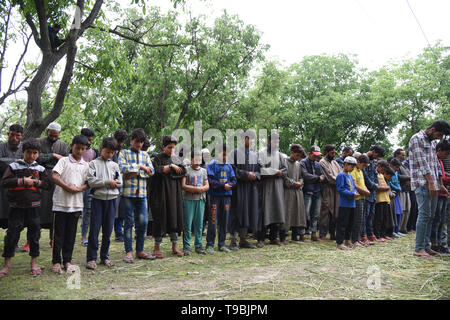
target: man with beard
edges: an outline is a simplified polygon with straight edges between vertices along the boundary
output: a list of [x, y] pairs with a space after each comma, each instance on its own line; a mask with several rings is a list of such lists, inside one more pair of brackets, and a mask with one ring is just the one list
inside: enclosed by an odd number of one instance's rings
[[230, 249], [234, 250], [238, 247], [236, 241], [236, 234], [239, 233], [240, 240], [239, 244], [239, 248], [257, 248], [246, 240], [248, 229], [257, 230], [258, 216], [258, 183], [261, 179], [260, 169], [258, 163], [258, 155], [254, 152], [250, 150], [251, 143], [254, 138], [254, 132], [247, 132], [242, 133], [241, 137], [244, 142], [244, 146], [240, 146], [231, 152], [230, 156], [230, 160], [237, 179], [237, 183], [233, 191], [232, 196], [230, 216], [230, 230], [231, 238]]
[[436, 146], [433, 141], [450, 134], [450, 125], [445, 121], [441, 120], [435, 122], [425, 130], [422, 130], [414, 135], [409, 142], [411, 178], [411, 189], [415, 192], [419, 209], [416, 227], [416, 240], [414, 256], [425, 258], [431, 258], [431, 256], [437, 256], [440, 254], [431, 249], [430, 242], [432, 224], [437, 204], [437, 198], [438, 192], [447, 193], [442, 181], [442, 174], [438, 158], [436, 152]]
[[334, 160], [336, 152], [336, 147], [333, 145], [326, 145], [324, 151], [325, 157], [320, 160], [319, 164], [320, 164], [324, 175], [326, 179], [323, 184], [321, 214], [320, 212], [319, 225], [319, 235], [322, 240], [326, 240], [327, 231], [330, 233], [330, 240], [335, 240], [336, 225], [339, 209], [339, 194], [336, 188], [336, 181], [337, 175], [342, 171], [338, 162]]
[[347, 156], [353, 156], [354, 151], [351, 146], [347, 146], [343, 148], [341, 156], [340, 155], [337, 159], [336, 157], [336, 161], [341, 167], [342, 169], [344, 166], [344, 161]]
[[[38, 139], [41, 148], [39, 157], [36, 161], [46, 169], [46, 173], [48, 176], [52, 176], [52, 171], [59, 159], [60, 159], [69, 155], [69, 149], [66, 143], [59, 140], [59, 138], [61, 131], [61, 127], [57, 122], [53, 122], [48, 125], [46, 132], [46, 137]], [[50, 178], [50, 186], [49, 190], [43, 190], [42, 195], [41, 206], [39, 206], [41, 227], [50, 229], [50, 246], [53, 245], [53, 201], [52, 201], [55, 185]]]
[[[8, 141], [0, 144], [0, 180], [10, 163], [14, 162], [15, 160], [23, 158], [22, 147], [23, 131], [23, 127], [18, 124], [14, 124], [10, 126], [8, 134]], [[6, 229], [8, 224], [8, 219], [9, 203], [6, 196], [6, 192], [7, 190], [2, 187], [1, 180], [0, 183], [0, 228]]]
[[406, 157], [406, 153], [403, 149], [399, 148], [394, 153], [394, 158], [400, 161], [401, 164], [398, 172], [398, 176], [400, 183], [401, 189], [400, 196], [401, 204], [403, 212], [403, 218], [400, 227], [400, 233], [405, 234], [407, 233], [407, 224], [411, 208], [411, 200], [410, 196], [411, 188], [410, 189], [411, 181], [411, 177], [410, 170], [406, 166], [404, 162]]
[[280, 225], [285, 223], [284, 187], [284, 178], [287, 172], [287, 168], [280, 152], [278, 151], [280, 138], [278, 134], [271, 134], [268, 139], [268, 146], [260, 151], [258, 155], [258, 162], [260, 166], [261, 178], [260, 191], [259, 195], [260, 203], [260, 212], [258, 226], [258, 240], [257, 247], [264, 247], [264, 241], [268, 227], [270, 230], [269, 240], [271, 244], [281, 245], [280, 241], [276, 240]]

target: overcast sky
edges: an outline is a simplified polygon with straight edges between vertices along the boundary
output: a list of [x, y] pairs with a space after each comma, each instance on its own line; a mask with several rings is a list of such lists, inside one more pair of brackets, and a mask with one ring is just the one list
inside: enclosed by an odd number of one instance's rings
[[[211, 17], [219, 16], [223, 8], [230, 13], [238, 14], [245, 23], [255, 25], [263, 34], [262, 41], [270, 45], [269, 58], [275, 58], [288, 64], [300, 61], [304, 56], [316, 54], [351, 53], [357, 54], [361, 65], [370, 69], [376, 69], [394, 59], [400, 59], [408, 55], [414, 56], [421, 52], [428, 44], [406, 0], [213, 0], [187, 0], [187, 8], [191, 8], [194, 13], [204, 13]], [[450, 0], [408, 0], [431, 45], [440, 39], [445, 44], [450, 44]], [[156, 0], [149, 3], [166, 8], [170, 7], [167, 0]]]

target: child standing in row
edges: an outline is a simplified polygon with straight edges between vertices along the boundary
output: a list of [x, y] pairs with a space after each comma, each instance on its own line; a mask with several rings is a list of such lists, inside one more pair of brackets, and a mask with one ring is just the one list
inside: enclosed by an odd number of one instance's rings
[[389, 191], [390, 189], [387, 183], [391, 179], [395, 172], [390, 168], [386, 160], [382, 160], [378, 162], [377, 167], [376, 167], [378, 174], [379, 185], [377, 191], [377, 198], [375, 207], [374, 226], [374, 233], [377, 241], [382, 242], [386, 242], [386, 234], [388, 230], [388, 226], [391, 225], [390, 220], [392, 219], [390, 209], [390, 200]]
[[73, 152], [66, 157], [61, 158], [53, 169], [53, 180], [56, 186], [53, 198], [54, 225], [52, 261], [53, 265], [52, 271], [56, 273], [61, 273], [61, 252], [62, 254], [62, 262], [65, 270], [71, 271], [71, 263], [77, 229], [78, 220], [83, 210], [83, 191], [88, 189], [87, 180], [88, 163], [82, 159], [82, 154], [86, 151], [89, 143], [85, 136], [79, 135], [74, 137], [70, 146]]
[[217, 159], [213, 160], [208, 166], [207, 170], [210, 187], [210, 194], [211, 210], [208, 219], [207, 244], [206, 252], [210, 254], [214, 254], [214, 246], [216, 234], [216, 225], [219, 229], [218, 244], [219, 251], [227, 253], [230, 251], [225, 245], [228, 221], [228, 217], [231, 203], [232, 189], [237, 182], [232, 166], [227, 163], [227, 147], [224, 143], [219, 153]]
[[[183, 248], [184, 255], [190, 255], [191, 230], [195, 236], [195, 252], [199, 254], [206, 254], [205, 250], [202, 249], [202, 240], [203, 216], [205, 208], [206, 192], [209, 188], [208, 178], [206, 169], [200, 167], [202, 160], [202, 154], [199, 150], [192, 149], [191, 154], [191, 166], [186, 167], [186, 175], [182, 180], [182, 187], [184, 191], [183, 195], [184, 219]], [[192, 231], [191, 229], [192, 224], [194, 229]]]
[[86, 268], [94, 270], [98, 267], [96, 265], [98, 246], [98, 238], [101, 227], [102, 231], [102, 238], [100, 254], [100, 263], [109, 267], [115, 265], [109, 258], [110, 237], [113, 229], [117, 206], [117, 199], [120, 194], [119, 188], [122, 186], [122, 176], [118, 164], [111, 160], [117, 148], [117, 142], [113, 137], [103, 139], [100, 151], [101, 156], [90, 162], [87, 177], [88, 184], [91, 189], [92, 196], [89, 234], [87, 252], [87, 263]]
[[[336, 187], [340, 196], [339, 201], [339, 211], [336, 230], [336, 237], [337, 249], [346, 250], [350, 249], [350, 241], [352, 228], [356, 205], [355, 197], [359, 196], [353, 179], [351, 173], [357, 164], [356, 158], [349, 156], [344, 159], [344, 166], [343, 171], [338, 174], [336, 178]], [[345, 244], [343, 243], [345, 239]]]
[[31, 139], [24, 142], [22, 146], [23, 160], [18, 160], [10, 164], [7, 168], [3, 176], [3, 187], [8, 188], [7, 196], [10, 206], [9, 210], [8, 227], [4, 242], [4, 251], [2, 256], [5, 258], [4, 268], [0, 269], [0, 279], [9, 273], [11, 257], [14, 257], [15, 251], [21, 232], [26, 225], [27, 228], [27, 238], [29, 241], [31, 261], [31, 275], [36, 276], [40, 275], [41, 270], [37, 263], [37, 258], [39, 254], [40, 224], [40, 218], [38, 209], [41, 199], [41, 189], [48, 190], [50, 187], [49, 179], [45, 171], [45, 168], [37, 164], [36, 160], [39, 156], [40, 144], [36, 139]]

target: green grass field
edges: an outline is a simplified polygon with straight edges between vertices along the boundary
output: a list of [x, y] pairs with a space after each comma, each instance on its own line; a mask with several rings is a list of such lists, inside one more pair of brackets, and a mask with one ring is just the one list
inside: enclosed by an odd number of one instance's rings
[[[414, 234], [385, 243], [344, 252], [336, 249], [334, 242], [307, 243], [294, 243], [281, 247], [267, 245], [261, 249], [248, 249], [227, 253], [218, 252], [214, 255], [200, 255], [193, 253], [189, 256], [181, 258], [171, 255], [171, 246], [168, 238], [164, 238], [162, 249], [167, 258], [151, 261], [135, 260], [134, 264], [126, 264], [122, 260], [124, 254], [123, 243], [112, 242], [110, 253], [116, 266], [110, 269], [101, 265], [94, 272], [85, 268], [86, 248], [81, 246], [79, 234], [75, 246], [73, 263], [80, 267], [80, 289], [69, 289], [67, 282], [75, 278], [69, 274], [58, 275], [51, 272], [51, 249], [48, 244], [48, 230], [42, 230], [39, 265], [44, 267], [41, 276], [34, 278], [29, 275], [29, 257], [27, 253], [16, 253], [9, 275], [0, 280], [0, 300], [83, 299], [265, 299], [449, 299], [450, 285], [450, 261], [448, 256], [428, 260], [413, 257]], [[152, 250], [154, 241], [146, 240], [145, 250]], [[21, 233], [20, 247], [24, 244], [25, 233]], [[0, 240], [5, 236], [5, 230], [0, 230]], [[378, 270], [380, 287], [376, 288]], [[1, 242], [0, 251], [4, 248]]]

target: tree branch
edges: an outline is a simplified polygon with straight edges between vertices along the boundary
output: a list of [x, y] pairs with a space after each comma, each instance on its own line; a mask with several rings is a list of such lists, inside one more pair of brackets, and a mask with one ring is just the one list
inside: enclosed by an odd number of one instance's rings
[[39, 32], [38, 31], [35, 24], [34, 23], [31, 14], [28, 12], [25, 13], [25, 11], [24, 4], [22, 0], [19, 1], [19, 6], [22, 12], [25, 16], [25, 19], [30, 28], [34, 38], [35, 42], [39, 48], [41, 47], [40, 40]]
[[0, 91], [1, 93], [2, 81], [2, 71], [5, 67], [4, 68], [4, 63], [7, 45], [8, 39], [8, 31], [11, 13], [11, 10], [12, 8], [10, 4], [8, 11], [7, 16], [3, 18], [3, 19], [5, 23], [4, 27], [5, 29], [5, 35], [3, 45], [3, 49], [0, 55]]
[[42, 0], [34, 0], [35, 4], [39, 22], [39, 26], [41, 38], [40, 45], [41, 43], [41, 50], [45, 53], [50, 53], [51, 51], [51, 46], [50, 42], [48, 29], [47, 16], [44, 1]]

